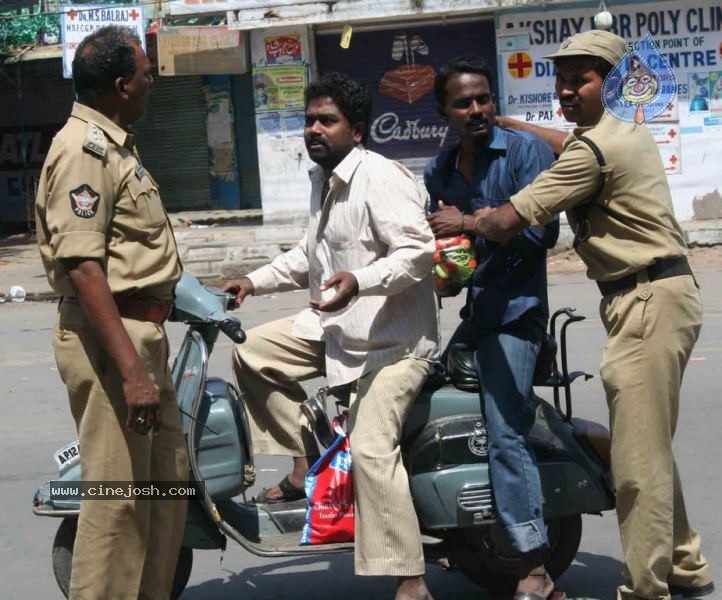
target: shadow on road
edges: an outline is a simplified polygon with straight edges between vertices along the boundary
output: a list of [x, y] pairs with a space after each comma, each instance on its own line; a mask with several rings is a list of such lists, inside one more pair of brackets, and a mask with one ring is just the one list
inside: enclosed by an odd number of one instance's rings
[[[187, 588], [182, 596], [182, 600], [236, 600], [240, 598], [247, 600], [328, 600], [336, 598], [347, 600], [393, 599], [396, 582], [394, 577], [354, 577], [353, 555], [335, 555], [331, 560], [320, 557], [309, 557], [276, 562], [271, 565], [249, 567], [238, 573], [225, 570], [225, 579], [215, 579]], [[488, 594], [467, 580], [459, 571], [445, 571], [441, 567], [427, 565], [426, 582], [435, 600], [490, 600]]]
[[617, 586], [622, 582], [622, 562], [612, 557], [584, 552], [580, 552], [575, 556], [575, 561], [558, 581], [558, 588], [566, 592], [569, 599], [588, 600], [615, 600]]

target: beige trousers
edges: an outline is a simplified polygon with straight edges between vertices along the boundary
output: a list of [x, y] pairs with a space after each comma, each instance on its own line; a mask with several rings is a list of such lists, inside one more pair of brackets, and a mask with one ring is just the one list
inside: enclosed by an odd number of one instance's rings
[[[428, 374], [428, 362], [410, 357], [366, 374], [357, 381], [350, 408], [348, 426], [353, 459], [355, 503], [355, 572], [359, 575], [375, 575], [414, 576], [423, 574], [425, 569], [420, 532], [409, 489], [408, 478], [400, 453], [400, 437], [404, 421]], [[321, 376], [324, 366], [324, 343], [296, 338], [290, 334], [295, 316], [262, 325], [249, 331], [247, 341], [235, 348], [234, 369], [238, 385], [243, 393], [251, 420], [254, 449], [260, 453], [294, 456], [314, 456], [319, 450], [299, 406], [306, 396], [298, 381]]]
[[700, 536], [688, 525], [681, 485], [672, 453], [672, 441], [678, 420], [680, 388], [684, 371], [701, 328], [702, 310], [699, 291], [693, 276], [679, 276], [649, 282], [645, 275], [639, 275], [636, 289], [604, 297], [599, 310], [608, 335], [601, 371], [609, 408], [612, 434], [612, 468], [627, 583], [618, 588], [618, 599], [639, 598], [661, 600], [670, 598], [668, 584], [689, 587], [705, 586], [712, 578], [709, 567], [700, 550]]
[[[188, 475], [186, 447], [168, 365], [168, 345], [163, 327], [153, 323], [123, 319], [124, 324], [152, 379], [159, 389], [161, 428], [156, 435], [140, 436], [126, 430], [127, 407], [123, 397], [119, 374], [86, 324], [84, 313], [78, 305], [65, 302], [60, 305], [53, 342], [58, 370], [68, 390], [71, 409], [79, 434], [82, 481], [105, 482], [162, 481], [186, 482]], [[73, 557], [70, 592], [71, 600], [161, 600], [169, 597], [185, 524], [186, 500], [82, 499]]]

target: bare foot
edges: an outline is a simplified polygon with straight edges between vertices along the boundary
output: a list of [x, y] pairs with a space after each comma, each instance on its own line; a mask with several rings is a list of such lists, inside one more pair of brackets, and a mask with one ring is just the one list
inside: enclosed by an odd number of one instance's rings
[[422, 575], [418, 576], [412, 577], [400, 577], [395, 598], [395, 600], [433, 600]]

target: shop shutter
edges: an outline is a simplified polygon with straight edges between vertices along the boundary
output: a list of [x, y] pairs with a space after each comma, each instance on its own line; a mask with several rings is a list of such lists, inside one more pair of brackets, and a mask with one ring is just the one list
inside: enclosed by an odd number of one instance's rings
[[164, 205], [170, 211], [202, 210], [212, 208], [209, 184], [209, 167], [206, 128], [206, 105], [200, 76], [187, 77], [158, 77], [155, 81], [146, 116], [135, 127], [139, 152], [144, 165], [159, 184]]
[[[60, 59], [52, 59], [23, 62], [15, 65], [2, 67], [5, 75], [12, 80], [12, 84], [5, 76], [0, 76], [0, 127], [19, 128], [22, 123], [26, 126], [56, 124], [62, 126], [69, 117], [74, 99], [74, 93], [71, 80], [62, 78], [62, 63]], [[23, 103], [19, 105], [19, 95], [16, 86], [19, 80]]]
[[234, 112], [234, 131], [238, 160], [239, 174], [241, 181], [241, 209], [261, 209], [261, 199], [259, 166], [254, 103], [250, 72], [242, 75], [233, 75], [232, 80], [232, 85]]

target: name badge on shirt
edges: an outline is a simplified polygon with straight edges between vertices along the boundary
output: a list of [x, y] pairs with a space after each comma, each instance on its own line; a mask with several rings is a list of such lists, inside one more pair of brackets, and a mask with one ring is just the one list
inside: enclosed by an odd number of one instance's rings
[[144, 175], [146, 174], [146, 170], [145, 169], [142, 165], [138, 165], [135, 170], [135, 174], [138, 180], [141, 180]]

